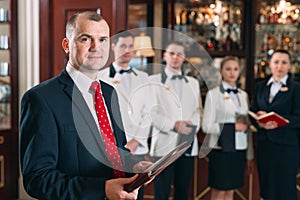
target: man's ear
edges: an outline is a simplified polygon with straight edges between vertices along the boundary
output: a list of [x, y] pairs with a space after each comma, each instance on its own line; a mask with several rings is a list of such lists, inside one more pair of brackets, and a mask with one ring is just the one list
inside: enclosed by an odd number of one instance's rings
[[166, 56], [167, 52], [165, 51], [164, 50], [163, 57], [165, 59], [167, 55]]
[[62, 41], [62, 46], [65, 52], [65, 53], [69, 54], [69, 40], [66, 38], [65, 37]]
[[111, 51], [114, 51], [115, 45], [113, 42], [111, 45]]

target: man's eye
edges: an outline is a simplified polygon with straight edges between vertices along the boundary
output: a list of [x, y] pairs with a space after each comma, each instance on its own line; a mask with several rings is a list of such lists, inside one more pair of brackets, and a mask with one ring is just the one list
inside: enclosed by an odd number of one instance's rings
[[102, 38], [101, 37], [100, 42], [104, 43], [102, 42], [107, 42], [108, 40], [108, 38]]
[[82, 42], [86, 42], [84, 43], [89, 42], [91, 41], [91, 39], [87, 37], [83, 37], [79, 40]]

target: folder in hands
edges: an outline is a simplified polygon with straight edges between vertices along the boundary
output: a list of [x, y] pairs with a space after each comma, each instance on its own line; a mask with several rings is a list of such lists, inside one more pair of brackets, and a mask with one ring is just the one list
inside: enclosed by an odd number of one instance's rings
[[138, 176], [132, 183], [125, 185], [124, 190], [128, 192], [131, 192], [146, 183], [149, 183], [159, 174], [167, 167], [179, 158], [179, 157], [192, 145], [187, 142], [186, 141], [181, 143], [175, 148], [167, 154], [154, 163], [143, 171]]

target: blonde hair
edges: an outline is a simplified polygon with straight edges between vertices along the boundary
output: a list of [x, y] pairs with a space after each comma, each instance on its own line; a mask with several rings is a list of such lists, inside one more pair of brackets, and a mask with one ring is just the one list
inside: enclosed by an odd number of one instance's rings
[[226, 56], [226, 58], [225, 56], [221, 62], [220, 67], [220, 69], [223, 69], [223, 67], [227, 61], [231, 61], [229, 60], [235, 61], [239, 63], [239, 59], [237, 57], [233, 56]]

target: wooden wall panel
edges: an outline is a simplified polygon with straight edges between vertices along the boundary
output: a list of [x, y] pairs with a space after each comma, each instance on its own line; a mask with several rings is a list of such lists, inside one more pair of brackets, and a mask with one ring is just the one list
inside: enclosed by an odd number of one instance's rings
[[109, 1], [105, 0], [53, 0], [54, 1], [46, 0], [40, 0], [40, 13], [41, 17], [40, 26], [40, 49], [41, 47], [40, 56], [40, 80], [43, 81], [47, 79], [60, 73], [64, 67], [65, 61], [65, 54], [62, 49], [61, 42], [65, 34], [66, 13], [70, 12], [74, 12], [84, 10], [96, 10], [100, 7], [101, 13], [108, 23], [111, 29], [111, 35], [115, 34], [118, 30], [126, 28], [127, 14], [127, 0], [113, 0]]

